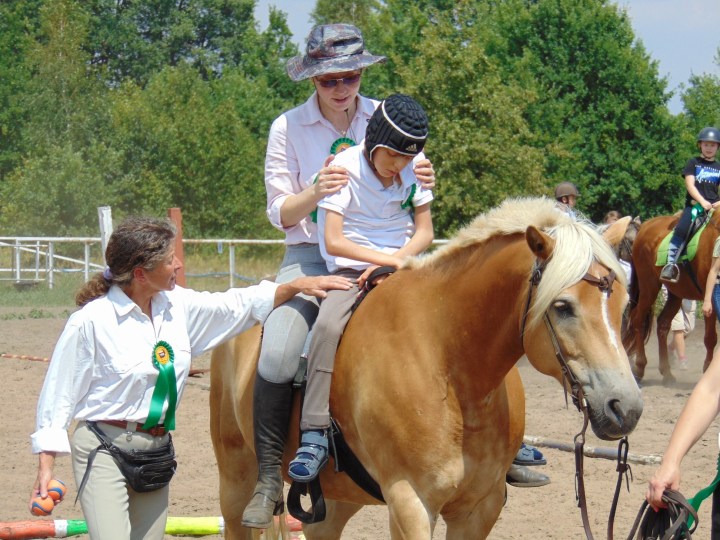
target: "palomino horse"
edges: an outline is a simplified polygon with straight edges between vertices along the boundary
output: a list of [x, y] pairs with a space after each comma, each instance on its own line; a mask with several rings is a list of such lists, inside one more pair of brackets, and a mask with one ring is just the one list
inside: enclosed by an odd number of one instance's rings
[[[533, 367], [565, 384], [557, 356], [565, 359], [570, 376], [577, 379], [587, 401], [591, 426], [600, 439], [617, 439], [634, 430], [642, 411], [642, 399], [620, 340], [621, 316], [627, 300], [624, 275], [610, 247], [590, 223], [577, 222], [554, 208], [554, 201], [545, 198], [512, 200], [479, 217], [442, 248], [425, 257], [412, 260], [368, 295], [350, 320], [337, 353], [330, 407], [349, 445], [381, 489], [389, 511], [392, 539], [430, 540], [438, 515], [444, 518], [449, 539], [487, 538], [498, 517], [506, 496], [505, 475], [524, 437], [524, 390], [515, 364], [525, 353]], [[220, 472], [220, 498], [228, 539], [251, 538], [251, 532], [241, 527], [242, 510], [252, 494], [257, 471], [252, 448], [252, 392], [260, 335], [258, 328], [215, 350], [211, 372], [211, 433]], [[338, 539], [348, 519], [365, 504], [380, 504], [354, 484], [345, 473], [335, 473], [330, 465], [320, 476], [328, 507], [327, 520], [303, 527], [307, 540]], [[284, 459], [286, 466], [297, 445], [297, 409]], [[623, 235], [627, 220], [609, 228], [605, 236], [616, 243]]]
[[[623, 334], [623, 341], [628, 355], [635, 358], [634, 371], [636, 377], [639, 381], [644, 377], [647, 360], [644, 346], [648, 339], [652, 328], [653, 308], [662, 284], [659, 277], [662, 267], [656, 265], [658, 247], [667, 234], [673, 230], [679, 219], [679, 215], [661, 216], [648, 220], [641, 226], [633, 246], [632, 266], [633, 270], [630, 287], [630, 322]], [[713, 244], [719, 233], [720, 227], [720, 212], [714, 212], [700, 237], [696, 255], [690, 265], [690, 272], [684, 264], [680, 265], [680, 280], [676, 283], [664, 283], [668, 291], [668, 299], [657, 318], [657, 331], [659, 358], [659, 369], [665, 383], [671, 383], [675, 380], [668, 360], [667, 339], [672, 319], [681, 306], [682, 298], [702, 301], [708, 272], [711, 265]], [[717, 340], [715, 324], [715, 314], [705, 319], [705, 332], [704, 341], [706, 352], [703, 371], [709, 366]]]

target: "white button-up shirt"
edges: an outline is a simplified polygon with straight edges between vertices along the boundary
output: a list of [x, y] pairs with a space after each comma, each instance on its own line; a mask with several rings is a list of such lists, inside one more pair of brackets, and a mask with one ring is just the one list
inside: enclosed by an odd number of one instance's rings
[[[273, 123], [270, 130], [265, 165], [265, 180], [267, 195], [267, 215], [272, 225], [286, 234], [285, 243], [289, 245], [304, 243], [318, 243], [317, 226], [308, 216], [295, 225], [285, 228], [282, 224], [280, 210], [287, 197], [299, 193], [311, 185], [318, 171], [323, 168], [325, 160], [330, 154], [331, 145], [343, 135], [321, 114], [316, 91], [305, 103], [279, 116]], [[368, 122], [379, 102], [358, 95], [358, 104], [357, 111], [345, 136], [358, 142], [364, 138]]]
[[[147, 418], [158, 373], [151, 360], [156, 342], [167, 341], [174, 353], [174, 366], [177, 382], [177, 402], [179, 406], [189, 371], [192, 357], [205, 352], [265, 319], [273, 308], [276, 284], [264, 281], [256, 286], [234, 289], [219, 293], [200, 292], [176, 286], [173, 290], [156, 294], [151, 301], [152, 321], [141, 310], [118, 286], [112, 286], [106, 295], [93, 300], [70, 317], [55, 347], [38, 403], [36, 432], [31, 435], [32, 452], [70, 453], [70, 447], [67, 431], [73, 420], [123, 420], [143, 424]], [[165, 402], [162, 420], [168, 407]]]

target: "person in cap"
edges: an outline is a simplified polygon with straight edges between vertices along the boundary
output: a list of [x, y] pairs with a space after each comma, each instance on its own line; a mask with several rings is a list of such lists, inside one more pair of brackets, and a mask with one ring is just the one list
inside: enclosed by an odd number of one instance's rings
[[571, 182], [562, 182], [556, 186], [555, 191], [556, 207], [557, 209], [566, 213], [576, 219], [576, 213], [574, 209], [576, 205], [579, 192], [576, 186]]
[[[312, 217], [319, 201], [325, 196], [336, 192], [348, 183], [348, 173], [339, 165], [329, 164], [333, 156], [365, 138], [367, 124], [379, 102], [358, 94], [363, 73], [368, 67], [385, 62], [385, 57], [372, 54], [366, 49], [361, 31], [348, 23], [314, 26], [309, 35], [305, 54], [292, 58], [287, 65], [288, 76], [294, 81], [310, 81], [314, 91], [305, 103], [279, 116], [270, 127], [265, 166], [265, 182], [267, 194], [267, 215], [272, 225], [285, 234], [285, 254], [275, 281], [284, 283], [300, 276], [327, 275], [328, 269], [319, 249], [317, 225]], [[243, 514], [242, 522], [245, 527], [267, 528], [283, 507], [282, 454], [287, 437], [292, 398], [292, 385], [309, 331], [318, 313], [319, 303], [314, 297], [301, 295], [272, 312], [265, 323], [253, 401], [254, 444], [258, 462], [258, 477], [253, 496]], [[415, 161], [414, 175], [427, 189], [434, 186], [434, 172], [430, 162], [420, 153]]]
[[697, 145], [701, 155], [692, 158], [688, 161], [682, 171], [687, 191], [685, 206], [682, 212], [680, 219], [674, 229], [668, 248], [668, 256], [666, 264], [661, 271], [660, 279], [664, 281], [674, 283], [678, 281], [680, 272], [676, 262], [681, 246], [686, 243], [694, 220], [701, 215], [720, 205], [720, 196], [718, 192], [718, 184], [720, 180], [720, 164], [715, 160], [720, 144], [720, 130], [714, 127], [704, 127], [697, 136]]
[[329, 394], [336, 350], [358, 294], [373, 270], [380, 266], [400, 267], [404, 259], [422, 253], [433, 241], [433, 229], [430, 209], [433, 193], [422, 187], [413, 173], [413, 164], [422, 150], [428, 137], [428, 119], [423, 109], [413, 98], [396, 93], [384, 100], [373, 114], [368, 124], [364, 142], [337, 155], [332, 163], [348, 171], [348, 184], [319, 202], [318, 222], [321, 252], [332, 274], [348, 278], [357, 284], [343, 294], [329, 293], [321, 304], [309, 347], [307, 382], [301, 420], [301, 446], [289, 467], [289, 474], [295, 481], [307, 482], [315, 479], [328, 460]]

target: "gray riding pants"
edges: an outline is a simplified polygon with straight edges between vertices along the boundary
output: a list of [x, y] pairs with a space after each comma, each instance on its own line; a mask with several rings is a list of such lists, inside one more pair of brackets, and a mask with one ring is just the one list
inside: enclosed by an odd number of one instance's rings
[[[263, 337], [258, 368], [259, 375], [268, 382], [279, 384], [288, 383], [294, 379], [308, 334], [314, 323], [319, 310], [319, 302], [317, 298], [300, 294], [274, 309], [264, 323]], [[328, 275], [327, 265], [321, 255], [318, 244], [300, 244], [287, 246], [285, 255], [276, 278], [276, 283], [287, 283], [298, 277]]]

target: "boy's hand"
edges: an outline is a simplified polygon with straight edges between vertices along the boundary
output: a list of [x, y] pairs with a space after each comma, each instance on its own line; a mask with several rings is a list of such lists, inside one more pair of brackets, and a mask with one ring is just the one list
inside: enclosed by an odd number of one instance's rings
[[720, 200], [718, 200], [709, 207], [713, 209], [716, 208], [719, 206], [720, 206]]
[[431, 162], [427, 159], [422, 159], [416, 163], [413, 170], [417, 179], [421, 184], [424, 189], [432, 190], [435, 186], [435, 173]]
[[704, 316], [706, 317], [710, 317], [713, 313], [713, 309], [711, 300], [707, 300], [703, 302], [703, 306], [702, 311]]
[[[380, 267], [380, 265], [372, 265], [368, 267], [358, 279], [358, 288], [361, 289], [365, 286], [366, 282], [373, 271]], [[393, 257], [392, 264], [386, 264], [382, 266], [394, 266], [396, 269], [400, 267], [403, 261], [401, 258]], [[369, 285], [378, 285], [387, 278], [391, 274], [386, 274], [376, 277], [373, 282]]]

